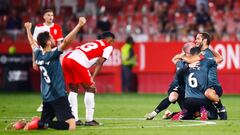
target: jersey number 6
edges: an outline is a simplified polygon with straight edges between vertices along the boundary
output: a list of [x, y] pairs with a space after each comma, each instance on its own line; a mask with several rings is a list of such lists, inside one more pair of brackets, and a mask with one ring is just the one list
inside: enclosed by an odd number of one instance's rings
[[188, 83], [190, 87], [195, 88], [198, 86], [198, 82], [196, 77], [195, 79], [194, 75], [193, 77], [194, 73], [190, 73], [189, 77], [188, 78]]

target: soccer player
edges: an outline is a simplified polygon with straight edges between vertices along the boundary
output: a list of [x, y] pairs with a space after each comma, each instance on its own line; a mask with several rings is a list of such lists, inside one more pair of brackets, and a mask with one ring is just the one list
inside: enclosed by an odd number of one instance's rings
[[[185, 84], [182, 77], [183, 77], [184, 72], [182, 72], [185, 67], [186, 67], [185, 62], [176, 58], [173, 58], [172, 60], [176, 65], [176, 74], [174, 78], [174, 79], [170, 85], [169, 89], [168, 90], [168, 97], [167, 97], [161, 101], [157, 107], [152, 112], [148, 113], [144, 116], [146, 119], [147, 120], [151, 120], [155, 117], [156, 117], [158, 113], [159, 113], [163, 110], [167, 108], [171, 103], [175, 103], [177, 101], [181, 109], [184, 109], [183, 105], [184, 95], [184, 86]], [[183, 51], [186, 55], [190, 55], [190, 49], [194, 47], [195, 45], [194, 43], [190, 42], [184, 44]], [[173, 115], [175, 114], [168, 111], [165, 112], [170, 114], [165, 114], [168, 115]], [[165, 116], [164, 114], [164, 118], [169, 116]]]
[[[45, 9], [43, 13], [44, 23], [37, 24], [35, 27], [33, 35], [34, 40], [37, 41], [37, 38], [38, 34], [43, 32], [48, 31], [53, 38], [55, 42], [56, 43], [52, 44], [52, 48], [56, 47], [56, 46], [60, 45], [63, 39], [62, 29], [61, 26], [53, 22], [54, 17], [54, 13], [52, 9]], [[34, 56], [33, 58], [33, 68], [36, 70], [38, 70], [38, 66], [37, 65], [34, 61]]]
[[[55, 43], [50, 46], [53, 48], [61, 44], [61, 43], [63, 39], [62, 29], [61, 26], [53, 22], [54, 18], [54, 13], [52, 9], [47, 9], [43, 11], [43, 15], [44, 23], [37, 24], [35, 27], [33, 35], [34, 40], [37, 41], [37, 38], [38, 34], [43, 32], [48, 31], [53, 38]], [[38, 67], [38, 66], [35, 62], [34, 54], [32, 54], [33, 69], [35, 70], [39, 70]], [[42, 104], [37, 108], [37, 112], [41, 112], [42, 110]]]
[[[84, 17], [80, 17], [78, 23], [75, 27], [66, 37], [63, 41], [56, 49], [52, 49], [51, 45], [55, 43], [49, 32], [38, 33], [37, 40], [38, 44], [43, 48], [41, 50], [33, 38], [31, 33], [31, 29], [32, 23], [25, 23], [25, 27], [27, 31], [28, 39], [35, 56], [35, 60], [37, 65], [38, 65], [41, 72], [41, 93], [43, 101], [43, 110], [41, 115], [41, 119], [36, 118], [25, 125], [24, 130], [43, 129], [48, 128], [48, 127], [56, 129], [65, 130], [72, 130], [76, 129], [76, 125], [74, 117], [71, 112], [70, 105], [67, 98], [66, 89], [62, 69], [59, 58], [62, 52], [74, 39], [81, 27], [86, 23], [86, 19]], [[57, 121], [53, 121], [53, 117], [57, 117]]]
[[[76, 120], [78, 120], [78, 103], [77, 98], [79, 85], [80, 85], [84, 88], [85, 92], [84, 100], [86, 112], [86, 120], [85, 125], [89, 126], [93, 126], [102, 125], [93, 119], [95, 103], [94, 98], [94, 96], [96, 92], [95, 82], [94, 81], [96, 76], [100, 71], [104, 62], [108, 59], [113, 49], [113, 45], [115, 37], [113, 33], [109, 32], [104, 32], [101, 36], [102, 40], [94, 40], [96, 41], [86, 43], [77, 47], [71, 52], [66, 55], [63, 59], [62, 66], [64, 74], [65, 79], [71, 91], [69, 94], [69, 99], [73, 114], [74, 115]], [[89, 71], [89, 68], [93, 66], [94, 65], [95, 65], [95, 69], [92, 75], [92, 77]]]
[[[204, 94], [209, 100], [213, 101], [214, 106], [217, 108], [218, 112], [218, 114], [221, 120], [227, 120], [227, 112], [225, 106], [222, 105], [220, 98], [222, 94], [222, 89], [221, 85], [218, 80], [217, 75], [217, 64], [215, 64], [215, 65], [210, 68], [212, 69], [209, 69], [208, 78], [209, 83], [207, 88]], [[195, 42], [196, 42], [196, 46], [198, 46], [201, 48], [202, 54], [203, 54], [205, 58], [214, 58], [216, 61], [216, 63], [220, 63], [223, 60], [220, 54], [217, 52], [213, 50], [210, 50], [209, 46], [211, 41], [210, 35], [207, 33], [204, 32], [202, 33], [197, 34]], [[183, 56], [182, 59], [184, 59], [186, 62], [191, 63], [197, 60], [199, 60], [199, 56], [190, 58], [192, 57]]]
[[[183, 115], [183, 119], [194, 119], [195, 117], [195, 113], [197, 112], [201, 112], [201, 120], [213, 119], [217, 119], [217, 111], [210, 101], [207, 98], [204, 94], [206, 89], [208, 88], [208, 82], [209, 84], [208, 77], [208, 73], [212, 66], [216, 64], [215, 60], [212, 58], [203, 58], [203, 59], [193, 66], [189, 66], [189, 68], [187, 73], [185, 77], [185, 93], [184, 106], [186, 110]], [[201, 51], [199, 47], [195, 47], [191, 49], [191, 54], [194, 55], [199, 55]]]

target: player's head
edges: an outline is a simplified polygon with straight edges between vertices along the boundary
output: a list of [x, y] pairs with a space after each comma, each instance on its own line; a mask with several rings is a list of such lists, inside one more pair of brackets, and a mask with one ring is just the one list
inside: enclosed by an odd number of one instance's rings
[[190, 55], [190, 52], [191, 48], [195, 47], [195, 44], [192, 42], [188, 42], [186, 43], [185, 43], [182, 49], [183, 51], [186, 55]]
[[196, 42], [196, 46], [200, 47], [200, 48], [204, 45], [210, 45], [211, 39], [210, 35], [208, 33], [204, 32], [200, 33], [197, 34], [195, 42]]
[[199, 55], [201, 51], [200, 47], [194, 47], [190, 49], [190, 55]]
[[54, 18], [54, 13], [52, 9], [46, 9], [45, 11], [44, 9], [43, 16], [43, 17], [46, 23], [52, 23]]
[[38, 33], [37, 40], [38, 44], [44, 49], [45, 48], [48, 46], [50, 46], [55, 43], [53, 37], [49, 34], [50, 33], [46, 31], [44, 32], [43, 32], [39, 34]]
[[133, 40], [132, 36], [128, 36], [126, 40], [126, 43], [133, 45], [134, 44], [134, 40]]
[[112, 33], [107, 31], [107, 32], [102, 33], [101, 38], [102, 39], [103, 39], [111, 45], [113, 45], [115, 39], [115, 35]]

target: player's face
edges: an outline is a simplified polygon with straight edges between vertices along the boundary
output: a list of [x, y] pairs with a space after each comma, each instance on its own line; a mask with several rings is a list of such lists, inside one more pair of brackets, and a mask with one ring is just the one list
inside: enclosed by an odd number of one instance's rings
[[46, 23], [52, 23], [54, 18], [54, 16], [53, 12], [49, 12], [45, 13], [43, 17]]
[[107, 40], [110, 45], [112, 46], [114, 43], [114, 39], [110, 37], [107, 39]]
[[201, 34], [197, 34], [195, 42], [197, 47], [200, 47], [201, 48], [203, 44], [203, 39]]

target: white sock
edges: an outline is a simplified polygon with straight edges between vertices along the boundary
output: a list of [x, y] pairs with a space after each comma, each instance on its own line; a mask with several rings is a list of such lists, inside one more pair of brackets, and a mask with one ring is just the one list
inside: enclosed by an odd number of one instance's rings
[[75, 121], [78, 121], [79, 120], [78, 113], [78, 98], [77, 100], [78, 93], [74, 92], [71, 91], [68, 96], [68, 98], [71, 108], [73, 116], [75, 117]]
[[88, 122], [93, 120], [94, 110], [95, 104], [94, 97], [94, 93], [86, 92], [85, 91], [84, 104], [85, 102], [86, 116], [86, 121]]

